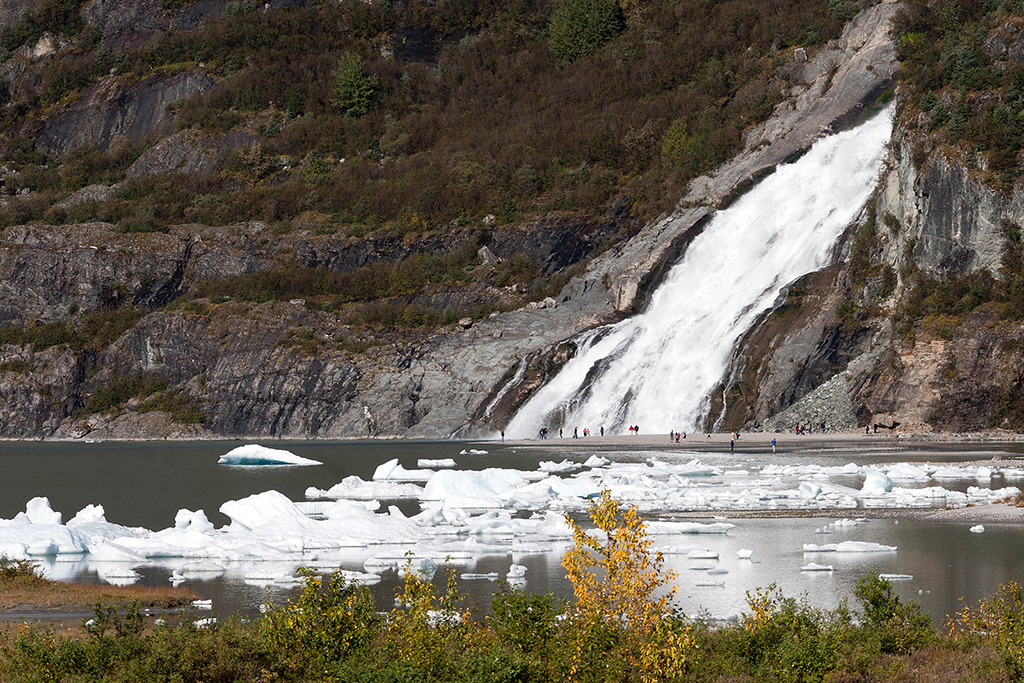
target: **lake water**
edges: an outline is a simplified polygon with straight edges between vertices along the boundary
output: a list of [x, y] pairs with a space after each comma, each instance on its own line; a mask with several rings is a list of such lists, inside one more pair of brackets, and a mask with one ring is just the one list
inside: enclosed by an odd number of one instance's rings
[[[732, 454], [721, 448], [697, 452], [669, 446], [633, 448], [621, 445], [566, 441], [549, 441], [543, 450], [527, 444], [443, 442], [264, 442], [324, 464], [312, 467], [241, 468], [217, 465], [218, 457], [242, 442], [41, 443], [7, 442], [0, 444], [0, 518], [12, 519], [32, 496], [45, 496], [66, 521], [86, 504], [102, 504], [109, 522], [155, 530], [171, 527], [178, 509], [203, 509], [218, 528], [230, 521], [217, 510], [225, 502], [274, 488], [295, 501], [303, 501], [306, 487], [328, 488], [352, 474], [369, 480], [377, 466], [393, 457], [412, 470], [420, 459], [454, 458], [460, 469], [507, 468], [531, 471], [543, 460], [571, 459], [580, 462], [597, 453], [614, 462], [643, 462], [653, 457], [666, 462], [686, 462], [692, 458], [721, 467], [754, 470], [766, 464], [825, 464], [907, 462], [955, 463], [999, 456], [998, 467], [1020, 468], [1024, 463], [1012, 449], [981, 450], [964, 447], [910, 446], [886, 439], [859, 446], [812, 444], [772, 456], [764, 444], [745, 444]], [[678, 605], [690, 615], [702, 610], [719, 617], [744, 611], [747, 591], [775, 583], [788, 596], [804, 597], [815, 606], [832, 607], [849, 594], [858, 576], [865, 573], [909, 574], [913, 580], [893, 582], [901, 598], [917, 600], [938, 622], [959, 607], [961, 598], [973, 603], [1012, 578], [1024, 578], [1024, 530], [1017, 524], [987, 524], [985, 533], [969, 533], [970, 524], [877, 519], [852, 527], [836, 527], [831, 536], [814, 533], [835, 519], [803, 517], [729, 519], [737, 526], [726, 534], [654, 536], [657, 546], [697, 544], [719, 553], [719, 560], [690, 560], [684, 555], [666, 555], [667, 567], [678, 573]], [[508, 548], [494, 547], [455, 567], [458, 573], [506, 572], [512, 560], [527, 567], [526, 589], [568, 597], [572, 593], [560, 564], [564, 543], [555, 543], [545, 552], [512, 555]], [[254, 614], [267, 596], [280, 603], [294, 596], [294, 589], [248, 581], [230, 566], [223, 576], [207, 581], [191, 580], [186, 584], [204, 598], [213, 598], [217, 614]], [[897, 552], [813, 555], [802, 552], [804, 543], [837, 543], [848, 539], [897, 546]], [[99, 581], [86, 562], [50, 562], [45, 563], [50, 575], [66, 580]], [[346, 549], [340, 557], [343, 568], [362, 571], [364, 561], [381, 550], [380, 546]], [[141, 584], [166, 585], [171, 568], [154, 562], [137, 568]], [[476, 580], [459, 583], [482, 608], [486, 608], [496, 583]], [[401, 579], [389, 572], [373, 589], [381, 608], [388, 606]], [[799, 570], [810, 561], [833, 566], [833, 572], [813, 573]], [[420, 511], [418, 501], [395, 501], [407, 515]], [[996, 478], [980, 485], [995, 488], [1019, 483]], [[962, 490], [979, 482], [945, 482], [948, 489]], [[736, 550], [751, 549], [751, 560], [738, 559]], [[489, 451], [486, 455], [459, 455], [470, 448]], [[719, 571], [712, 574], [692, 567], [710, 564]]]

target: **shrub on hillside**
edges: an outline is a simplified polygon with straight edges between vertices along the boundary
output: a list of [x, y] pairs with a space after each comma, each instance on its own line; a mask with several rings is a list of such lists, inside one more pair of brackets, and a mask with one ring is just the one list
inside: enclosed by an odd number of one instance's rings
[[376, 89], [377, 83], [376, 77], [365, 74], [362, 60], [357, 54], [347, 53], [340, 58], [337, 66], [332, 73], [333, 81], [333, 93], [332, 106], [346, 117], [357, 117], [365, 115], [368, 111]]
[[572, 61], [591, 54], [601, 47], [622, 29], [623, 21], [621, 9], [615, 0], [561, 0], [552, 17], [548, 32], [548, 43], [553, 54], [563, 60]]

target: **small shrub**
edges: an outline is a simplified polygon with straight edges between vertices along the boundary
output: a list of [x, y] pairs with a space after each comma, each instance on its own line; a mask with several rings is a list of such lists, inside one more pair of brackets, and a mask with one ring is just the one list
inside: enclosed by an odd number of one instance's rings
[[43, 576], [42, 570], [37, 563], [26, 560], [15, 560], [0, 554], [0, 586], [13, 584], [22, 585], [42, 585], [49, 582]]
[[357, 54], [347, 53], [340, 58], [337, 66], [332, 73], [333, 85], [332, 91], [333, 95], [332, 106], [343, 115], [347, 117], [360, 117], [367, 113], [377, 87], [377, 80], [375, 76], [368, 76], [364, 73], [362, 60]]
[[[606, 489], [597, 501], [591, 504], [590, 517], [605, 539], [595, 538], [569, 518], [568, 522], [573, 534], [573, 545], [566, 553], [562, 563], [573, 586], [576, 602], [569, 613], [573, 639], [569, 676], [573, 680], [588, 676], [594, 670], [607, 666], [637, 668], [643, 681], [655, 680], [660, 676], [680, 676], [692, 659], [693, 644], [688, 625], [671, 618], [671, 601], [676, 588], [663, 588], [674, 580], [675, 573], [663, 569], [664, 559], [660, 551], [652, 552], [652, 543], [636, 508], [621, 509]], [[665, 592], [656, 598], [659, 589]]]
[[886, 654], [907, 653], [920, 648], [934, 640], [935, 635], [929, 616], [921, 612], [917, 603], [902, 603], [889, 582], [875, 575], [864, 575], [859, 578], [854, 589], [854, 594], [861, 603], [864, 617], [864, 627], [878, 637], [881, 652]]
[[591, 54], [601, 47], [622, 29], [623, 23], [621, 8], [615, 0], [560, 0], [551, 20], [548, 30], [548, 41], [552, 53], [561, 60], [572, 61]]

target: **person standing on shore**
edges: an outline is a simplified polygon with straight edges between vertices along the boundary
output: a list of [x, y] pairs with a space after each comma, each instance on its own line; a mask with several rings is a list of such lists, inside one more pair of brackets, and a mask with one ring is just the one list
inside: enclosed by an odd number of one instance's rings
[[771, 441], [772, 449], [772, 453], [775, 454], [776, 452], [776, 440], [774, 437]]
[[603, 438], [604, 434], [604, 429], [603, 424], [600, 428], [600, 434]]
[[576, 427], [574, 427], [573, 435], [572, 437], [573, 439], [577, 439], [578, 437], [578, 428]]

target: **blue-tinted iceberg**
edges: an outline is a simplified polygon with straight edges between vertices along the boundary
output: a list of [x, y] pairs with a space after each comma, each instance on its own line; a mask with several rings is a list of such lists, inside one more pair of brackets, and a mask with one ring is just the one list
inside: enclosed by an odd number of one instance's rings
[[248, 444], [236, 448], [221, 456], [217, 463], [221, 464], [239, 466], [304, 466], [321, 465], [321, 462], [301, 457], [285, 450], [269, 448], [255, 444]]

